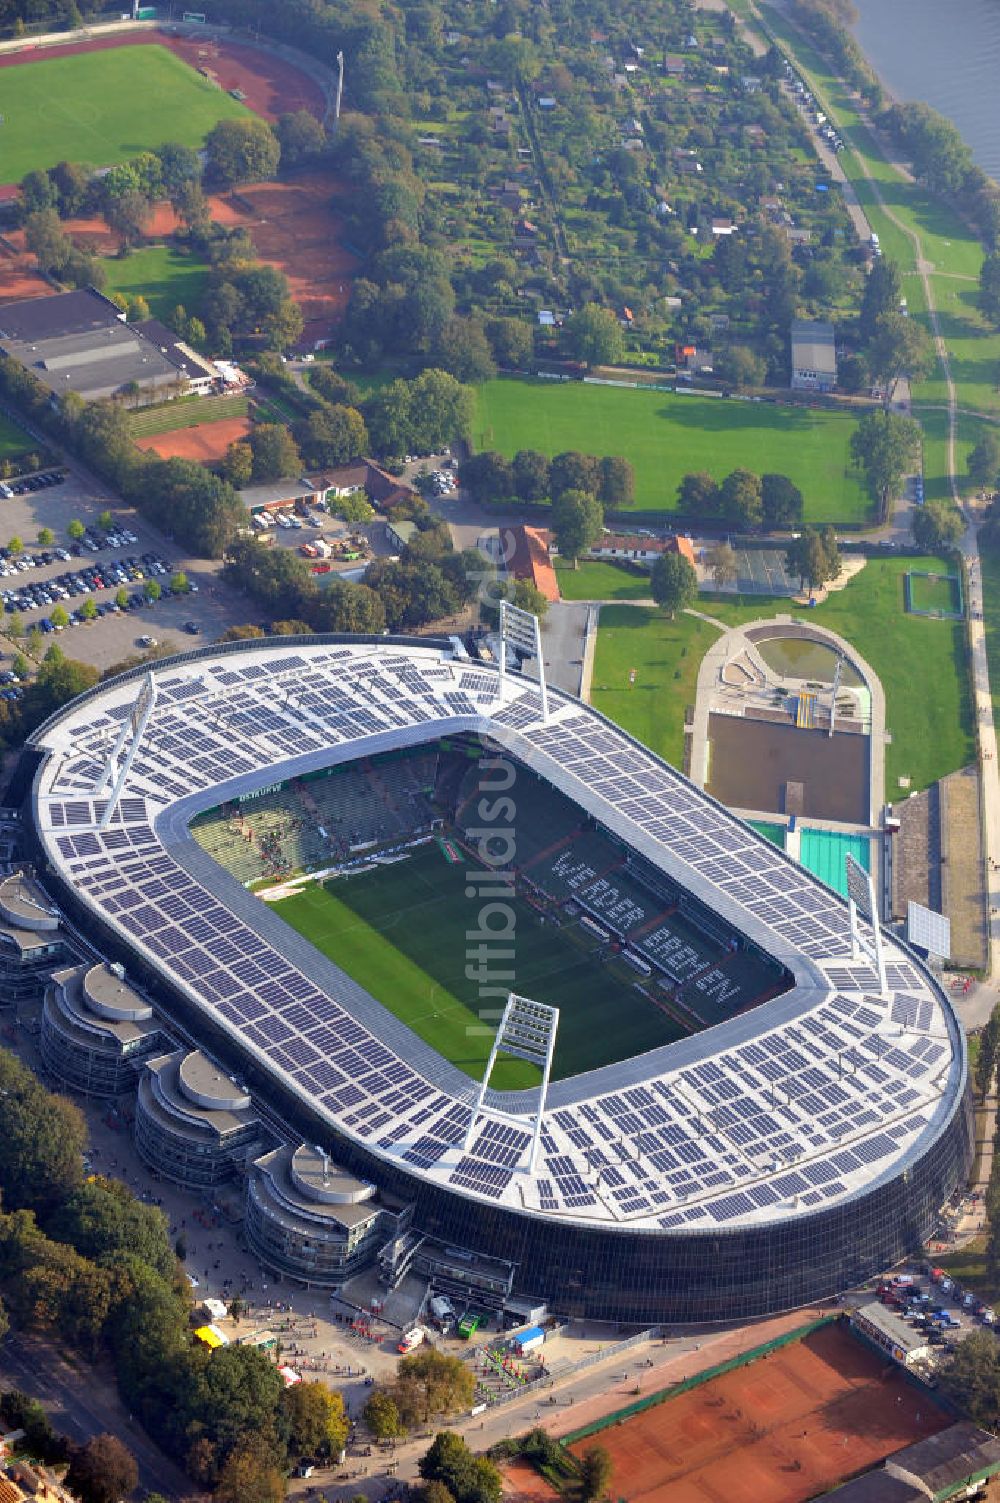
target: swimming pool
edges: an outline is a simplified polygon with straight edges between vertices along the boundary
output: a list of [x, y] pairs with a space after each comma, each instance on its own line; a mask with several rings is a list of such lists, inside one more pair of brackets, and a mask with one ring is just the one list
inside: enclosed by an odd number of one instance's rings
[[870, 838], [863, 836], [816, 829], [800, 825], [800, 862], [843, 896], [847, 891], [844, 863], [846, 855], [851, 855], [865, 871], [870, 871]]

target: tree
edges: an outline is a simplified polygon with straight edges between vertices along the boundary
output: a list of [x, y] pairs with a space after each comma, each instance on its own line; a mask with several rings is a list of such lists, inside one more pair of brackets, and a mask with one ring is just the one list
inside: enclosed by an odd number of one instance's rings
[[232, 1449], [222, 1467], [213, 1497], [216, 1503], [283, 1503], [286, 1490], [285, 1479], [265, 1447], [251, 1434], [245, 1434]]
[[317, 363], [309, 373], [309, 382], [315, 392], [328, 403], [353, 406], [357, 399], [357, 389], [328, 363]]
[[667, 611], [672, 620], [676, 611], [687, 608], [697, 598], [698, 584], [696, 572], [690, 561], [678, 553], [664, 552], [656, 559], [651, 572], [651, 593], [655, 601]]
[[233, 441], [227, 448], [222, 464], [223, 475], [234, 487], [241, 488], [249, 485], [251, 481], [254, 461], [254, 455], [250, 444], [242, 441]]
[[23, 618], [20, 612], [13, 612], [8, 618], [6, 624], [6, 630], [8, 635], [15, 640], [20, 639], [24, 634], [24, 625]]
[[897, 262], [884, 257], [878, 257], [874, 261], [866, 279], [859, 319], [859, 327], [862, 338], [867, 342], [873, 339], [876, 333], [879, 320], [885, 315], [898, 313], [902, 295], [902, 280]]
[[474, 391], [443, 371], [431, 368], [425, 370], [411, 383], [409, 388], [411, 437], [416, 451], [423, 453], [437, 453], [447, 446], [459, 440], [468, 439], [471, 433], [475, 401]]
[[603, 509], [599, 501], [590, 493], [576, 489], [569, 489], [561, 493], [552, 504], [552, 524], [561, 556], [573, 562], [574, 568], [578, 567], [579, 556], [593, 546], [600, 536], [603, 523]]
[[102, 206], [102, 214], [109, 227], [118, 234], [121, 249], [125, 250], [136, 241], [142, 238], [152, 216], [153, 204], [141, 192], [135, 191], [116, 196], [106, 196]]
[[728, 542], [722, 542], [711, 549], [707, 556], [707, 564], [717, 588], [722, 589], [735, 582], [737, 575], [737, 559], [735, 551]]
[[760, 387], [766, 382], [767, 364], [763, 357], [744, 345], [734, 344], [722, 350], [713, 359], [714, 372], [723, 380], [739, 388]]
[[113, 518], [112, 513], [109, 509], [105, 509], [98, 515], [98, 525], [105, 531], [111, 531], [113, 524]]
[[270, 179], [276, 175], [281, 155], [279, 140], [270, 126], [258, 117], [220, 121], [209, 133], [205, 141], [208, 172], [212, 179], [227, 186]]
[[959, 543], [964, 531], [963, 519], [957, 508], [948, 502], [938, 500], [927, 502], [913, 511], [912, 526], [914, 541], [923, 552], [932, 553], [953, 548]]
[[39, 529], [37, 541], [39, 546], [44, 547], [49, 547], [55, 542], [55, 536], [51, 528], [44, 526]]
[[349, 1428], [342, 1397], [319, 1381], [299, 1383], [284, 1393], [283, 1410], [288, 1430], [289, 1455], [311, 1458], [336, 1456], [346, 1444]]
[[327, 143], [323, 127], [310, 111], [305, 109], [281, 115], [277, 121], [276, 132], [280, 148], [282, 165], [286, 168], [296, 168], [318, 157], [325, 151]]
[[329, 498], [328, 508], [332, 514], [355, 526], [370, 522], [376, 514], [364, 491], [357, 491], [349, 495]]
[[967, 457], [967, 468], [970, 477], [976, 485], [983, 489], [992, 489], [1000, 485], [1000, 437], [994, 430], [986, 428]]
[[979, 305], [985, 316], [995, 323], [1000, 323], [1000, 253], [994, 252], [984, 258], [980, 274]]
[[419, 1473], [426, 1482], [443, 1484], [457, 1503], [499, 1503], [502, 1495], [502, 1477], [497, 1467], [487, 1457], [477, 1457], [459, 1435], [449, 1431], [443, 1431], [438, 1433], [429, 1449], [418, 1463]]
[[974, 1332], [953, 1347], [951, 1359], [940, 1373], [939, 1382], [943, 1394], [976, 1424], [995, 1427], [1000, 1409], [1000, 1354], [994, 1334], [986, 1329]]
[[403, 1425], [408, 1429], [459, 1410], [467, 1410], [473, 1402], [476, 1387], [475, 1374], [462, 1359], [447, 1355], [426, 1346], [400, 1361], [392, 1392]]
[[610, 1455], [604, 1446], [593, 1445], [586, 1448], [580, 1459], [580, 1496], [584, 1503], [594, 1503], [607, 1495], [612, 1473], [612, 1463]]
[[448, 371], [462, 382], [479, 384], [496, 377], [497, 369], [481, 319], [452, 315], [440, 330], [435, 348], [435, 361], [443, 369]]
[[495, 361], [501, 368], [524, 371], [531, 367], [534, 355], [534, 332], [532, 326], [524, 320], [505, 318], [489, 321], [486, 331], [491, 344]]
[[519, 450], [515, 455], [512, 462], [512, 481], [515, 493], [521, 501], [530, 502], [541, 501], [548, 497], [550, 490], [550, 466], [548, 457], [539, 451], [527, 450]]
[[115, 1436], [104, 1433], [94, 1436], [74, 1453], [65, 1479], [67, 1488], [79, 1498], [81, 1503], [118, 1503], [138, 1486], [138, 1468], [132, 1455]]
[[502, 455], [495, 451], [488, 450], [471, 456], [462, 465], [459, 472], [460, 487], [476, 502], [506, 501], [513, 496], [515, 488], [511, 463]]
[[78, 541], [85, 535], [86, 529], [81, 520], [73, 518], [68, 524], [66, 531], [70, 539], [74, 541]]
[[189, 187], [200, 185], [202, 170], [199, 154], [192, 147], [176, 142], [166, 142], [155, 151], [160, 163], [161, 191], [176, 207], [178, 201]]
[[189, 593], [191, 587], [187, 574], [183, 571], [176, 571], [171, 577], [170, 584], [170, 588], [173, 594], [177, 595]]
[[872, 496], [884, 506], [904, 475], [919, 463], [921, 432], [919, 425], [911, 418], [886, 411], [869, 412], [861, 419], [851, 439], [852, 457], [864, 470]]
[[629, 506], [634, 498], [635, 481], [633, 467], [627, 459], [621, 456], [605, 456], [600, 461], [600, 477], [598, 497], [606, 508], [619, 508]]
[[302, 466], [301, 456], [293, 438], [286, 428], [277, 424], [255, 424], [251, 430], [249, 444], [252, 453], [253, 477], [255, 481], [279, 480], [297, 474]]
[[564, 340], [570, 356], [588, 365], [613, 365], [621, 362], [625, 352], [624, 336], [618, 320], [610, 309], [595, 303], [588, 303], [569, 316], [564, 327]]
[[68, 262], [73, 251], [73, 243], [63, 229], [55, 209], [38, 210], [26, 219], [24, 229], [26, 247], [35, 257], [40, 268], [58, 275]]
[[316, 467], [343, 465], [365, 454], [369, 447], [368, 434], [363, 418], [357, 408], [341, 405], [326, 405], [295, 426], [295, 435], [299, 448], [307, 463]]
[[50, 614], [50, 619], [53, 625], [57, 628], [65, 628], [68, 623], [68, 614], [65, 609], [61, 604], [57, 604], [52, 610]]
[[23, 552], [24, 548], [23, 541], [19, 535], [15, 535], [9, 539], [8, 550], [12, 557], [18, 558]]
[[390, 1393], [386, 1389], [375, 1388], [364, 1406], [362, 1417], [366, 1426], [376, 1440], [385, 1441], [396, 1439], [403, 1433], [398, 1408]]
[[789, 574], [799, 577], [800, 585], [808, 584], [811, 591], [825, 583], [838, 577], [841, 569], [840, 557], [835, 543], [814, 529], [808, 528], [789, 542], [785, 554], [785, 566]]
[[143, 592], [146, 598], [149, 602], [154, 603], [160, 599], [162, 594], [162, 588], [157, 579], [146, 579], [143, 584]]
[[89, 175], [80, 165], [63, 160], [48, 172], [49, 179], [58, 196], [58, 205], [60, 214], [64, 219], [76, 215], [82, 206], [89, 187]]
[[719, 491], [719, 498], [722, 514], [726, 520], [740, 527], [749, 529], [759, 526], [763, 518], [763, 500], [762, 483], [759, 477], [744, 468], [737, 468], [724, 479]]
[[708, 472], [692, 472], [684, 475], [678, 487], [678, 504], [682, 513], [696, 518], [716, 517], [720, 514], [721, 504], [718, 484]]
[[596, 457], [575, 451], [566, 451], [556, 455], [552, 460], [549, 469], [550, 494], [555, 498], [567, 490], [583, 490], [597, 496], [601, 482], [600, 463]]
[[935, 358], [932, 345], [926, 332], [920, 324], [900, 313], [882, 314], [877, 321], [875, 332], [868, 349], [867, 358], [873, 377], [884, 385], [883, 404], [886, 410], [890, 409], [898, 381], [905, 376], [917, 382], [927, 376], [933, 367]]
[[799, 527], [802, 521], [804, 502], [801, 491], [783, 474], [768, 473], [761, 477], [763, 520], [765, 527], [772, 529], [790, 529]]
[[[97, 607], [92, 597], [88, 595], [85, 599], [80, 607], [80, 613], [82, 618], [86, 621], [93, 621], [97, 616]], [[53, 612], [53, 622], [55, 619], [55, 612]]]
[[120, 586], [116, 592], [114, 599], [116, 605], [120, 610], [124, 610], [128, 602], [129, 596], [128, 590], [124, 586]]

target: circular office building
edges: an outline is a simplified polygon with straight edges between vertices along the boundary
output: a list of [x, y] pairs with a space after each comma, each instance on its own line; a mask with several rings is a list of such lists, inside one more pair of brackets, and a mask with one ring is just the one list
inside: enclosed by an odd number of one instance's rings
[[[829, 1296], [889, 1266], [928, 1237], [971, 1165], [971, 1121], [965, 1039], [946, 994], [915, 953], [872, 922], [872, 887], [853, 890], [854, 907], [593, 709], [521, 676], [456, 656], [446, 642], [310, 638], [211, 647], [96, 686], [36, 732], [31, 812], [41, 855], [62, 901], [232, 1069], [261, 1106], [273, 1105], [317, 1151], [403, 1209], [379, 1258], [387, 1281], [434, 1254], [471, 1287], [493, 1277], [563, 1313], [633, 1322], [743, 1320]], [[251, 1170], [274, 1262], [322, 1260], [308, 1229], [325, 1231], [333, 1262], [347, 1263], [368, 1232], [370, 1202], [343, 1200], [288, 1155]], [[158, 1133], [150, 1161], [176, 1153], [185, 1179], [208, 1144], [210, 1165], [248, 1153], [253, 1107], [198, 1089], [176, 1062], [147, 1070], [138, 1110]]]

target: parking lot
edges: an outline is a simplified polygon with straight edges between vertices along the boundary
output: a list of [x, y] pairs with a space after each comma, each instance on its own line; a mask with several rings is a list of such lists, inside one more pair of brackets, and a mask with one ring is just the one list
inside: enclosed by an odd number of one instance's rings
[[953, 1346], [977, 1329], [997, 1329], [996, 1313], [972, 1292], [964, 1289], [939, 1268], [926, 1266], [920, 1271], [895, 1276], [878, 1285], [877, 1296], [880, 1302], [907, 1321], [916, 1332], [924, 1334], [933, 1351], [940, 1356], [948, 1355]]
[[[43, 649], [56, 640], [67, 656], [103, 669], [140, 650], [140, 639], [149, 638], [177, 652], [217, 638], [230, 626], [256, 620], [258, 611], [243, 595], [228, 588], [218, 579], [219, 562], [192, 558], [147, 523], [96, 480], [73, 464], [58, 467], [59, 482], [27, 489], [17, 482], [20, 493], [0, 498], [0, 581], [5, 609], [0, 625], [0, 672], [9, 672], [11, 655], [25, 648], [26, 638], [14, 640], [7, 630], [11, 611], [19, 613], [26, 635], [36, 626], [43, 632]], [[89, 600], [97, 613], [93, 621], [80, 620], [58, 632], [45, 630], [41, 623], [59, 606], [71, 617]], [[193, 593], [174, 596], [167, 591], [173, 573], [185, 573]], [[153, 602], [143, 595], [148, 578], [155, 579], [163, 594]], [[72, 522], [82, 522], [87, 537], [74, 540], [69, 531]], [[120, 589], [127, 590], [128, 609], [113, 608]], [[111, 529], [104, 529], [97, 519], [110, 511]], [[53, 535], [54, 542], [38, 543], [44, 528]], [[9, 547], [13, 538], [21, 541], [20, 555]], [[184, 630], [187, 621], [198, 628], [198, 634]]]

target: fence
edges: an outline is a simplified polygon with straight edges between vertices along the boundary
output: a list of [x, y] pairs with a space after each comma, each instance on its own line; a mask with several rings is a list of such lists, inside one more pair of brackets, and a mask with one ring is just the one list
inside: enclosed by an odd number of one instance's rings
[[554, 1383], [572, 1374], [578, 1373], [647, 1342], [658, 1338], [661, 1333], [659, 1327], [651, 1327], [619, 1342], [593, 1352], [575, 1362], [569, 1363], [554, 1373], [546, 1372], [531, 1382], [502, 1393], [491, 1399], [488, 1407], [492, 1408], [537, 1392], [542, 1389], [552, 1387]]
[[562, 1437], [563, 1446], [567, 1446], [619, 1423], [718, 1377], [747, 1365], [774, 1351], [803, 1339], [817, 1330], [843, 1317], [839, 1316], [824, 1316], [714, 1366], [707, 1368], [691, 1377], [600, 1418]]

